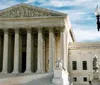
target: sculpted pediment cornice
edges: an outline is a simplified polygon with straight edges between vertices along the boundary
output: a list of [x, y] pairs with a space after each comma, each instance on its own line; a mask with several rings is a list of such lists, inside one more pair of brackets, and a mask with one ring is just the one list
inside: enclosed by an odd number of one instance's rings
[[13, 18], [26, 17], [35, 17], [48, 16], [66, 16], [67, 14], [62, 13], [53, 11], [46, 9], [34, 6], [26, 4], [19, 4], [14, 6], [13, 6], [0, 11], [0, 18]]

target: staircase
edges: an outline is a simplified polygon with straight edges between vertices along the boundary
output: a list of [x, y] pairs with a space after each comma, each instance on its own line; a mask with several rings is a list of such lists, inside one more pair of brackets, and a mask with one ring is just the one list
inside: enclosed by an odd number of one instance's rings
[[[10, 74], [6, 75], [5, 73], [5, 75], [3, 74], [1, 75], [0, 76], [0, 85], [53, 85], [52, 82], [53, 77], [53, 73], [46, 73], [42, 74], [25, 74], [27, 75], [23, 74]], [[3, 75], [5, 76], [3, 78]], [[5, 77], [6, 77], [6, 78], [5, 79]]]

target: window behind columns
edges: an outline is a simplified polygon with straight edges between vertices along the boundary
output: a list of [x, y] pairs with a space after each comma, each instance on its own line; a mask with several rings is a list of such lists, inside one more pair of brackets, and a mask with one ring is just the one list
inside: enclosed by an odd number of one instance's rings
[[44, 35], [44, 42], [45, 42], [44, 46], [45, 44], [44, 49], [44, 67], [45, 67], [44, 71], [47, 72], [48, 72], [49, 66], [49, 33], [47, 31]]
[[31, 67], [32, 65], [31, 69], [32, 67], [32, 72], [36, 72], [37, 70], [37, 46], [38, 34], [36, 33], [35, 32], [32, 36], [32, 63]]
[[0, 37], [0, 73], [2, 70], [3, 58], [3, 34], [0, 33], [1, 34]]
[[27, 40], [26, 35], [27, 34], [23, 34], [22, 37], [22, 73], [25, 72], [26, 68], [26, 38]]
[[9, 34], [8, 47], [9, 51], [8, 49], [8, 73], [11, 73], [13, 70], [14, 61], [13, 63], [14, 60], [14, 35], [12, 29], [11, 31], [10, 29]]

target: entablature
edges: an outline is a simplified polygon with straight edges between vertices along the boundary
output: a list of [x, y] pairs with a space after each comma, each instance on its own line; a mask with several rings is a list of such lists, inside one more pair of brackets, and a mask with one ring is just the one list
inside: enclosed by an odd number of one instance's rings
[[57, 29], [58, 27], [58, 30], [64, 29], [65, 27], [64, 18], [66, 18], [62, 16], [59, 16], [55, 17], [34, 17], [28, 18], [30, 17], [26, 18], [27, 17], [23, 18], [0, 18], [0, 29], [4, 29], [13, 28], [11, 29], [18, 28], [24, 28], [28, 27], [33, 28], [38, 28], [42, 27], [46, 28], [46, 26], [48, 30], [48, 28], [52, 28], [53, 27]]
[[70, 42], [69, 45], [69, 49], [93, 49], [91, 48], [96, 49], [100, 48], [100, 42]]

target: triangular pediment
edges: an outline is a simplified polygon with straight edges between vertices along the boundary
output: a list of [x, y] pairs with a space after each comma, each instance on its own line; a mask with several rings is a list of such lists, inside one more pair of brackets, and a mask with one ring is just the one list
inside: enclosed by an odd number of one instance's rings
[[38, 7], [26, 4], [19, 4], [14, 6], [13, 6], [0, 11], [0, 18], [12, 18], [25, 17], [36, 17], [49, 16], [66, 16], [66, 14], [58, 12], [57, 12], [50, 10]]

